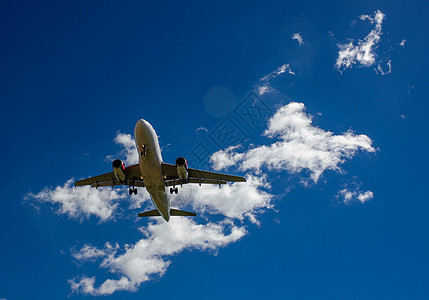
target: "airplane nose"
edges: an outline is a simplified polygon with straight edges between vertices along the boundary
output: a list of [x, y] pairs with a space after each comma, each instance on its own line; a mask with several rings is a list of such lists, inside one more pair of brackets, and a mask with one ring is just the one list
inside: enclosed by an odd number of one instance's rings
[[144, 127], [144, 121], [141, 119], [137, 121], [135, 127], [136, 129], [140, 129]]
[[150, 123], [143, 119], [141, 119], [137, 121], [135, 127], [135, 132], [151, 131], [152, 125], [151, 127]]
[[144, 134], [146, 131], [147, 126], [146, 125], [147, 122], [142, 119], [141, 119], [136, 122], [136, 123], [134, 131], [135, 135], [135, 136], [139, 136]]

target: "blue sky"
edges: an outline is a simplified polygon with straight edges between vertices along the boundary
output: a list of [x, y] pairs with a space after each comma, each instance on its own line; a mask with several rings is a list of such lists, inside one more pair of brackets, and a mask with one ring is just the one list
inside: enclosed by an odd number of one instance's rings
[[[16, 1], [2, 4], [0, 29], [2, 39], [0, 84], [3, 172], [0, 217], [0, 299], [60, 298], [85, 299], [104, 295], [109, 299], [133, 299], [156, 296], [186, 298], [383, 299], [427, 299], [429, 273], [428, 206], [426, 186], [428, 164], [427, 75], [429, 45], [425, 36], [429, 6], [421, 1], [312, 2], [226, 2], [202, 3], [84, 2], [72, 3]], [[198, 212], [197, 219], [176, 218], [167, 224], [160, 220], [137, 218], [139, 212], [153, 208], [144, 190], [130, 199], [126, 189], [73, 189], [71, 180], [111, 171], [111, 158], [134, 162], [132, 135], [135, 122], [142, 117], [151, 123], [159, 136], [164, 161], [171, 163], [179, 156], [187, 157], [191, 165], [246, 176], [250, 184], [198, 188], [184, 187], [171, 205]], [[241, 113], [255, 103], [266, 110], [250, 127]], [[237, 139], [220, 140], [217, 130], [224, 128], [237, 129]], [[210, 152], [200, 161], [193, 154], [199, 145], [204, 144]]]

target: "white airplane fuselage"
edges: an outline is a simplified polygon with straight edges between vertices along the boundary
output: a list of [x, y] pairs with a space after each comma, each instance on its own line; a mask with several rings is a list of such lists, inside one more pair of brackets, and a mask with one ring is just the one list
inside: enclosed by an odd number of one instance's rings
[[162, 158], [157, 135], [151, 124], [142, 119], [137, 121], [134, 131], [135, 140], [139, 158], [139, 165], [145, 186], [150, 195], [154, 205], [164, 219], [168, 222], [170, 218], [170, 201], [165, 189], [165, 184], [162, 169]]

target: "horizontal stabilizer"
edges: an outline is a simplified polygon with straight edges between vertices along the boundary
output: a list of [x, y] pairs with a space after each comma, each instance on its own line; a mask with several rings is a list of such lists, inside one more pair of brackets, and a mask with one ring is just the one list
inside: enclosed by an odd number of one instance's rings
[[196, 216], [196, 213], [192, 212], [185, 211], [176, 209], [170, 209], [170, 215], [173, 216]]
[[140, 213], [137, 215], [140, 217], [148, 217], [157, 216], [161, 216], [158, 210], [156, 208], [155, 210], [151, 210], [146, 212]]
[[[170, 209], [170, 215], [173, 216], [196, 216], [196, 213], [192, 212], [184, 211], [176, 209]], [[158, 210], [154, 209], [156, 210], [153, 210], [141, 213], [138, 214], [139, 217], [150, 217], [161, 216]]]

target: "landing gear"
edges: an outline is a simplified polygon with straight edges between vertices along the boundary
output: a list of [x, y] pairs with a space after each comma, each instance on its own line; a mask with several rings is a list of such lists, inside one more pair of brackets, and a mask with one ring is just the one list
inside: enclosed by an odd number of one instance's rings
[[170, 194], [174, 194], [172, 193], [178, 194], [178, 188], [177, 187], [175, 188], [170, 188]]
[[133, 179], [128, 179], [129, 192], [129, 196], [130, 195], [134, 194], [137, 195], [137, 188], [135, 188], [135, 178], [131, 178]]

